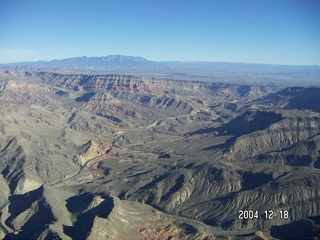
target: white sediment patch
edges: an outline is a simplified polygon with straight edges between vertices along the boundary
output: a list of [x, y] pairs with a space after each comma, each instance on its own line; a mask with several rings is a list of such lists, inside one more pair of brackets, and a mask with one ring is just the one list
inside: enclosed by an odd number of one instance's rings
[[24, 194], [28, 192], [32, 191], [39, 188], [42, 184], [32, 179], [26, 178], [24, 180], [20, 181], [15, 191], [15, 194]]

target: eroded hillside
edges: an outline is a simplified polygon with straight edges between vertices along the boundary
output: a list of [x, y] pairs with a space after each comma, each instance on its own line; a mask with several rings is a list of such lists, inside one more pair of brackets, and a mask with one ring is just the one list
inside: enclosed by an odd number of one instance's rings
[[[319, 88], [282, 88], [275, 85], [244, 85], [188, 81], [121, 75], [99, 75], [65, 74], [46, 72], [7, 72], [0, 73], [0, 173], [0, 185], [2, 192], [0, 199], [0, 236], [5, 239], [60, 239], [228, 239], [314, 238], [320, 233], [320, 191], [318, 185], [320, 178], [320, 115], [318, 105]], [[250, 210], [250, 216], [240, 214], [241, 210]]]

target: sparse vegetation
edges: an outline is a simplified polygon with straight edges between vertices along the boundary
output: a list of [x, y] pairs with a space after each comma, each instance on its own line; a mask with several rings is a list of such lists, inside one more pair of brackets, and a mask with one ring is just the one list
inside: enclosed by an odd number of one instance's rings
[[[0, 236], [6, 239], [16, 238], [109, 239], [215, 239], [231, 237], [242, 239], [291, 238], [293, 232], [286, 236], [283, 231], [299, 230], [299, 236], [315, 237], [320, 232], [320, 192], [317, 187], [320, 180], [320, 112], [317, 104], [305, 105], [309, 101], [316, 101], [320, 93], [320, 88], [289, 88], [265, 84], [227, 84], [120, 75], [63, 74], [46, 72], [8, 72], [0, 72], [0, 171], [1, 203]], [[258, 219], [239, 219], [239, 210], [250, 210], [261, 212]], [[265, 210], [273, 210], [279, 218], [266, 219], [263, 214]], [[288, 218], [280, 218], [280, 210], [288, 210]]]

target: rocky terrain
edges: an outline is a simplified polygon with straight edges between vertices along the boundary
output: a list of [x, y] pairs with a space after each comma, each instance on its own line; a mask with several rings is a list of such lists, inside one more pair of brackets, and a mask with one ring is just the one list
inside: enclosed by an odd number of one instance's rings
[[180, 80], [157, 77], [110, 74], [88, 74], [41, 71], [14, 71], [10, 70], [0, 71], [0, 188], [0, 237], [4, 239], [316, 239], [320, 232], [320, 87], [287, 87], [283, 85], [260, 83], [244, 84]]

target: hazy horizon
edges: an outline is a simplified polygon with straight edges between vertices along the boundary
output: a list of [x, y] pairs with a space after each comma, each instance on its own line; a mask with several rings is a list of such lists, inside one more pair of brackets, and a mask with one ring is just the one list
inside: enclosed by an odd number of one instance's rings
[[192, 60], [178, 60], [180, 59], [174, 60], [161, 60], [159, 61], [151, 59], [146, 58], [143, 56], [134, 56], [126, 55], [114, 54], [110, 54], [112, 55], [96, 56], [74, 56], [63, 58], [58, 59], [38, 60], [26, 61], [8, 62], [0, 63], [0, 65], [11, 65], [29, 63], [47, 62], [58, 61], [63, 61], [68, 59], [83, 58], [103, 58], [113, 56], [129, 57], [136, 58], [142, 58], [147, 61], [158, 63], [168, 63], [172, 62], [191, 63], [217, 63], [234, 64], [255, 65], [272, 65], [277, 66], [275, 65], [284, 66], [294, 66], [301, 67], [305, 66], [316, 67], [320, 67], [320, 64], [287, 64], [267, 63], [262, 63], [242, 62], [234, 62], [228, 61], [230, 62], [224, 61], [212, 61]]

